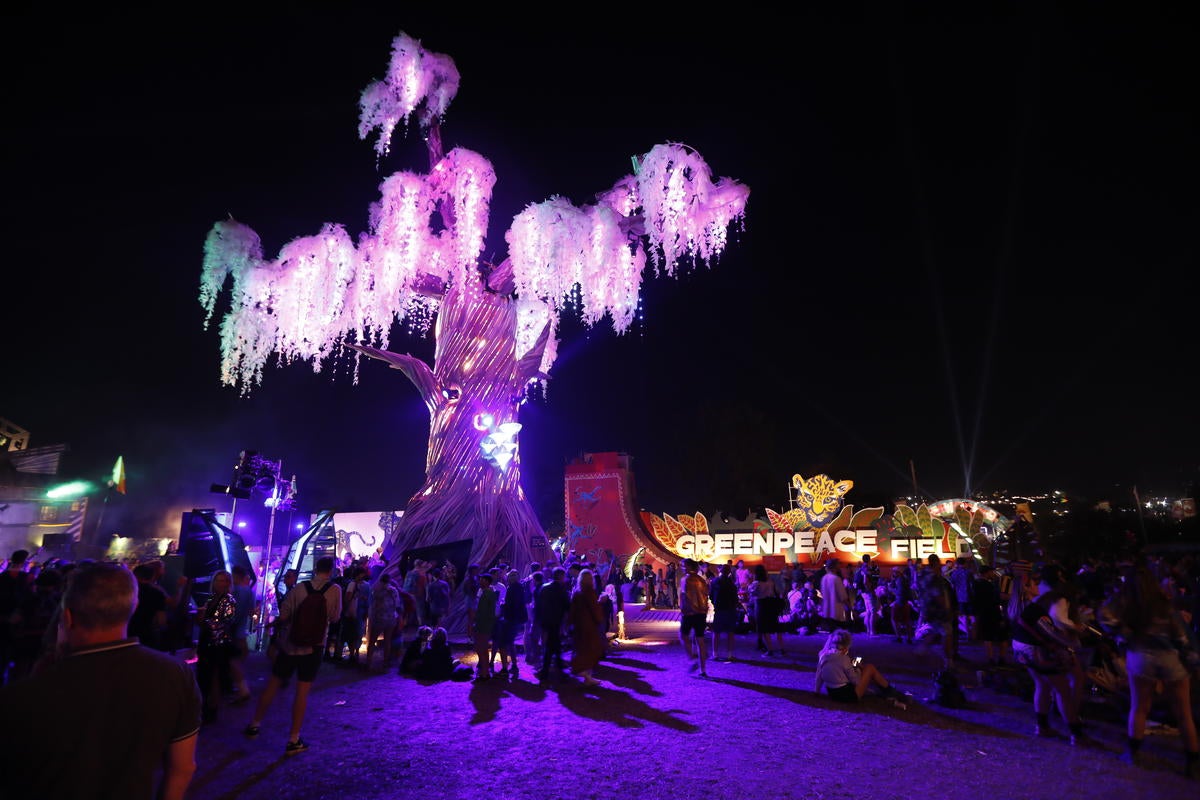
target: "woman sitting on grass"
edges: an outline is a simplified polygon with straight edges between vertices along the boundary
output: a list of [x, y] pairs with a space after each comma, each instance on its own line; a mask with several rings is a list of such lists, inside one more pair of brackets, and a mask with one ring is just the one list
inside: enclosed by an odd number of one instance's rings
[[857, 702], [874, 686], [880, 696], [901, 701], [906, 700], [906, 695], [895, 688], [872, 664], [855, 665], [849, 654], [852, 637], [848, 630], [839, 629], [831, 632], [819, 656], [815, 679], [815, 691], [820, 692], [824, 689], [832, 699], [842, 702]]

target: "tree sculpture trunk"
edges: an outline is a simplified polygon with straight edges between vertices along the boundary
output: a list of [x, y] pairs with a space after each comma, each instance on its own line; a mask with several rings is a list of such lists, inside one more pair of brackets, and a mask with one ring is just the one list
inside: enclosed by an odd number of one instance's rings
[[[443, 297], [435, 331], [435, 365], [432, 370], [419, 358], [359, 345], [351, 346], [404, 372], [417, 388], [430, 413], [425, 482], [409, 501], [384, 552], [390, 573], [399, 571], [402, 555], [413, 549], [471, 540], [470, 561], [486, 566], [500, 559], [514, 565], [527, 564], [531, 556], [530, 539], [544, 532], [521, 488], [519, 449], [503, 468], [487, 460], [480, 446], [490, 431], [517, 420], [519, 403], [531, 368], [540, 358], [541, 346], [522, 360], [515, 356], [516, 311], [512, 299], [477, 286], [454, 287]], [[445, 624], [458, 627], [463, 619], [462, 596], [457, 596]]]

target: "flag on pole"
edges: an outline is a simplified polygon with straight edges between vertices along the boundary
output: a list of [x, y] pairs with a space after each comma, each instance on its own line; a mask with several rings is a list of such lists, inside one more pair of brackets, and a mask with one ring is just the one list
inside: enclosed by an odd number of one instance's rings
[[119, 456], [113, 469], [112, 476], [109, 482], [110, 486], [123, 495], [126, 494], [126, 477], [123, 456]]

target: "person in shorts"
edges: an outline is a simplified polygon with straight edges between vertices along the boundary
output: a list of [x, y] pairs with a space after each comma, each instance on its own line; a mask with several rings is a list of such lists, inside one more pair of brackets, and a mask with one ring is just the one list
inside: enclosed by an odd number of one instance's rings
[[694, 671], [698, 668], [701, 677], [707, 677], [705, 667], [705, 634], [708, 609], [708, 585], [698, 572], [699, 563], [692, 558], [684, 561], [685, 573], [680, 583], [680, 640], [689, 658], [693, 660], [690, 671]]
[[[290, 626], [299, 606], [308, 595], [308, 581], [299, 584], [286, 595], [280, 607], [280, 613], [277, 623], [280, 632], [277, 641], [280, 650], [274, 661], [268, 682], [256, 706], [251, 722], [243, 731], [246, 736], [252, 738], [259, 736], [261, 723], [281, 686], [295, 674], [297, 682], [296, 692], [292, 708], [291, 728], [285, 749], [285, 755], [292, 755], [308, 749], [308, 745], [299, 736], [313, 682], [320, 668], [326, 643], [311, 647], [299, 646], [289, 641]], [[342, 603], [341, 586], [331, 582], [334, 563], [333, 557], [325, 556], [316, 561], [311, 585], [316, 592], [327, 584], [331, 584], [324, 590], [329, 625], [340, 619]]]
[[1184, 757], [1184, 774], [1193, 779], [1200, 779], [1200, 739], [1192, 710], [1191, 686], [1194, 673], [1200, 673], [1200, 651], [1196, 647], [1182, 615], [1174, 606], [1161, 581], [1144, 556], [1138, 556], [1111, 599], [1100, 608], [1100, 623], [1124, 644], [1131, 701], [1127, 718], [1127, 738], [1122, 760], [1137, 765], [1143, 764], [1141, 749], [1146, 732], [1147, 719], [1158, 694], [1170, 705], [1177, 724]]
[[[733, 661], [733, 656], [736, 630], [741, 616], [739, 609], [738, 592], [736, 581], [733, 575], [733, 566], [727, 563], [721, 566], [719, 575], [712, 582], [710, 589], [710, 597], [714, 612], [712, 627], [712, 649], [714, 661]], [[726, 648], [726, 657], [718, 657], [718, 641], [723, 634], [725, 636]]]

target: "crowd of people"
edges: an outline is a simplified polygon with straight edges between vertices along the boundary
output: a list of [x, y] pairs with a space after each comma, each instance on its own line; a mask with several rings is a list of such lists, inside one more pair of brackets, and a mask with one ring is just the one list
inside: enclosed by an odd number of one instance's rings
[[[308, 749], [301, 734], [309, 694], [323, 661], [374, 671], [377, 654], [380, 666], [423, 681], [517, 679], [524, 660], [539, 681], [572, 679], [588, 687], [601, 683], [594, 670], [623, 639], [624, 605], [640, 593], [643, 609], [678, 607], [680, 642], [697, 674], [706, 677], [710, 661], [733, 661], [741, 635], [751, 635], [762, 656], [784, 655], [785, 636], [825, 633], [813, 687], [839, 702], [856, 702], [870, 694], [904, 702], [881, 666], [859, 663], [851, 655], [853, 636], [886, 637], [918, 647], [941, 667], [954, 668], [963, 642], [982, 643], [988, 667], [1026, 670], [1031, 681], [1035, 735], [1086, 743], [1080, 712], [1087, 693], [1099, 689], [1128, 697], [1126, 760], [1138, 765], [1151, 709], [1161, 700], [1181, 732], [1187, 774], [1197, 775], [1199, 752], [1190, 685], [1200, 671], [1196, 610], [1200, 573], [1193, 559], [1142, 557], [1123, 563], [1086, 559], [1077, 565], [1013, 563], [1000, 570], [966, 557], [943, 564], [936, 555], [882, 568], [865, 555], [858, 564], [787, 565], [777, 572], [732, 561], [717, 565], [688, 559], [662, 569], [634, 568], [628, 576], [614, 559], [601, 565], [576, 556], [526, 567], [468, 565], [460, 582], [452, 565], [415, 561], [403, 575], [375, 569], [366, 559], [337, 565], [331, 557], [317, 559], [311, 580], [301, 581], [294, 570], [285, 573], [266, 631], [271, 675], [254, 705], [243, 733], [256, 738], [276, 696], [295, 681], [286, 755]], [[134, 715], [157, 723], [161, 741], [131, 745], [117, 755], [148, 764], [147, 748], [158, 747], [165, 764], [163, 797], [186, 785], [194, 765], [195, 736], [223, 707], [252, 701], [244, 667], [258, 609], [254, 574], [238, 566], [212, 574], [205, 601], [196, 607], [183, 586], [166, 587], [161, 560], [131, 565], [91, 562], [33, 564], [23, 549], [7, 559], [0, 581], [0, 713], [19, 712], [30, 691], [46, 697], [92, 670], [64, 711], [84, 731], [101, 723], [78, 692], [111, 677], [114, 696], [142, 688], [126, 684], [130, 676], [145, 684], [158, 706]], [[65, 796], [84, 778], [126, 787], [149, 779], [137, 770], [126, 776], [92, 775], [57, 776]], [[461, 597], [469, 651], [456, 658], [445, 623]], [[116, 753], [121, 745], [108, 741], [78, 745]], [[1067, 732], [1059, 735], [1051, 719], [1056, 710]], [[195, 659], [180, 658], [180, 648], [194, 649]]]
[[[813, 688], [841, 702], [856, 702], [871, 692], [903, 705], [909, 699], [892, 685], [879, 667], [850, 658], [853, 631], [869, 637], [890, 636], [931, 656], [936, 679], [955, 683], [953, 669], [967, 660], [960, 654], [963, 642], [981, 643], [987, 669], [1023, 668], [1031, 681], [1035, 736], [1059, 738], [1050, 718], [1056, 708], [1072, 746], [1088, 742], [1080, 712], [1089, 691], [1127, 695], [1127, 746], [1122, 759], [1138, 765], [1149, 714], [1158, 699], [1166, 703], [1182, 737], [1186, 775], [1200, 778], [1200, 758], [1191, 685], [1200, 675], [1200, 645], [1197, 641], [1200, 567], [1191, 555], [1173, 559], [1142, 555], [1124, 562], [1086, 558], [1070, 568], [1060, 562], [1008, 564], [1003, 571], [965, 556], [943, 563], [938, 554], [882, 569], [866, 554], [857, 565], [830, 559], [810, 572], [797, 562], [769, 575], [761, 563], [751, 570], [742, 560], [718, 565], [685, 559], [683, 576], [672, 595], [680, 611], [680, 641], [695, 670], [706, 677], [708, 651], [716, 661], [733, 661], [737, 634], [753, 633], [761, 655], [783, 654], [783, 633], [828, 634], [818, 662]], [[786, 606], [777, 604], [786, 586]], [[659, 591], [657, 602], [670, 604]]]

